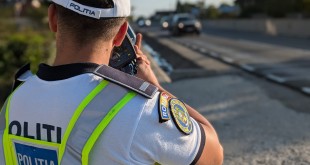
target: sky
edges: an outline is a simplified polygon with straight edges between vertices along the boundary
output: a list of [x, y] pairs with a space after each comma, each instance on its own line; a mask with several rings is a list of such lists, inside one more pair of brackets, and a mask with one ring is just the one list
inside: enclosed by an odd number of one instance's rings
[[[134, 7], [134, 11], [131, 13], [135, 16], [144, 16], [148, 17], [155, 13], [155, 11], [160, 10], [175, 10], [177, 0], [131, 0], [132, 6]], [[227, 3], [232, 4], [234, 0], [205, 0], [205, 3], [208, 5], [215, 5], [217, 6], [221, 4], [222, 3]], [[181, 0], [181, 2], [196, 2], [199, 0]]]

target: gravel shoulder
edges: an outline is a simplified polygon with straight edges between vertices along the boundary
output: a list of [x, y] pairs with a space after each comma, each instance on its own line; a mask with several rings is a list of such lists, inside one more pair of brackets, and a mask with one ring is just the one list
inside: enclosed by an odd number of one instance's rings
[[258, 165], [262, 164], [271, 165], [306, 165], [310, 164], [310, 115], [307, 113], [299, 113], [287, 107], [282, 103], [277, 100], [272, 98], [259, 86], [253, 83], [252, 81], [237, 75], [226, 75], [208, 78], [190, 79], [178, 81], [171, 84], [164, 84], [164, 87], [195, 108], [207, 118], [210, 120], [218, 132], [221, 141], [225, 150], [225, 164], [232, 165], [241, 165], [245, 164]]

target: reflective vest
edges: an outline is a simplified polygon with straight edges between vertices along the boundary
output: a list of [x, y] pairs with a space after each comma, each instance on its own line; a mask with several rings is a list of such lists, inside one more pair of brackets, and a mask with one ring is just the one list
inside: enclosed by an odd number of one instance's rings
[[[4, 107], [3, 112], [5, 115], [5, 127], [3, 135], [3, 148], [6, 165], [16, 165], [20, 164], [29, 165], [59, 165], [64, 164], [83, 165], [87, 165], [89, 161], [89, 155], [97, 140], [108, 125], [121, 109], [139, 93], [145, 96], [148, 95], [154, 95], [158, 90], [152, 86], [148, 85], [140, 80], [135, 80], [140, 85], [136, 87], [127, 85], [131, 90], [130, 91], [124, 90], [124, 93], [119, 93], [111, 100], [106, 100], [102, 99], [105, 92], [101, 92], [111, 82], [104, 80], [90, 92], [79, 105], [71, 118], [60, 144], [38, 140], [31, 139], [10, 134], [9, 129], [10, 105], [12, 97], [14, 96], [14, 91], [9, 97]], [[101, 65], [94, 73], [108, 79], [107, 75], [110, 73], [116, 71]], [[110, 81], [121, 83], [125, 87], [127, 82], [123, 82], [115, 78], [111, 78]], [[98, 108], [96, 102], [101, 102], [104, 106], [106, 101], [107, 106]], [[148, 88], [148, 92], [143, 93], [141, 90], [143, 86], [145, 92]], [[127, 80], [129, 84], [131, 79]]]
[[[9, 122], [10, 102], [14, 92], [9, 98], [4, 111], [6, 120], [5, 129], [3, 137], [4, 152], [7, 165], [17, 165], [23, 162], [23, 164], [36, 165], [41, 163], [51, 165], [70, 164], [74, 164], [78, 163], [84, 165], [88, 165], [88, 156], [94, 145], [101, 134], [110, 122], [123, 107], [132, 99], [136, 96], [136, 92], [128, 92], [124, 97], [122, 93], [118, 95], [123, 98], [117, 101], [115, 100], [115, 105], [106, 113], [105, 108], [109, 107], [101, 107], [104, 109], [99, 109], [91, 102], [102, 101], [102, 97], [95, 97], [106, 87], [109, 82], [104, 80], [82, 101], [72, 117], [69, 123], [68, 127], [62, 140], [61, 144], [53, 143], [30, 139], [9, 134]], [[40, 152], [48, 153], [50, 154], [40, 155]], [[81, 127], [86, 128], [81, 131], [79, 131]], [[35, 154], [36, 158], [30, 157]], [[75, 162], [75, 160], [80, 160], [79, 162]], [[90, 116], [89, 113], [94, 114]], [[85, 132], [86, 129], [89, 132]]]

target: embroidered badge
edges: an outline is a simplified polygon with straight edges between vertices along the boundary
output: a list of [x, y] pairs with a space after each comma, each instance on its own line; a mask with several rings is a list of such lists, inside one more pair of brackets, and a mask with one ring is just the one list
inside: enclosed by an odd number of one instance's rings
[[189, 115], [187, 109], [184, 104], [184, 103], [177, 99], [172, 99], [170, 100], [171, 116], [172, 116], [175, 123], [178, 129], [183, 133], [187, 135], [191, 134], [193, 130], [193, 125]]
[[160, 92], [159, 101], [159, 122], [162, 123], [167, 121], [170, 120], [169, 111], [169, 101], [171, 98], [167, 93], [163, 92], [161, 94]]

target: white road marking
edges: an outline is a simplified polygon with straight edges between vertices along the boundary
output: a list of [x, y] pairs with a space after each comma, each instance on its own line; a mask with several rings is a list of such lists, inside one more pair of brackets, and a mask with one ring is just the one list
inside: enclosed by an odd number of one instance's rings
[[207, 50], [203, 48], [201, 48], [198, 50], [202, 53], [207, 53]]
[[285, 78], [277, 76], [273, 74], [267, 74], [266, 76], [267, 78], [277, 82], [280, 83], [285, 83], [287, 80]]
[[217, 58], [219, 57], [219, 54], [215, 52], [210, 52], [210, 56]]
[[198, 50], [198, 47], [196, 45], [192, 45], [191, 48], [195, 50]]
[[240, 66], [240, 67], [248, 71], [253, 72], [257, 70], [253, 67], [247, 64], [243, 64], [241, 65]]
[[150, 84], [151, 83], [145, 82], [140, 86], [139, 90], [140, 88], [140, 90], [145, 92], [146, 90], [150, 85]]
[[221, 57], [222, 60], [228, 63], [234, 63], [236, 61], [234, 59], [227, 57]]
[[308, 94], [310, 94], [310, 87], [304, 87], [303, 86], [302, 91]]

